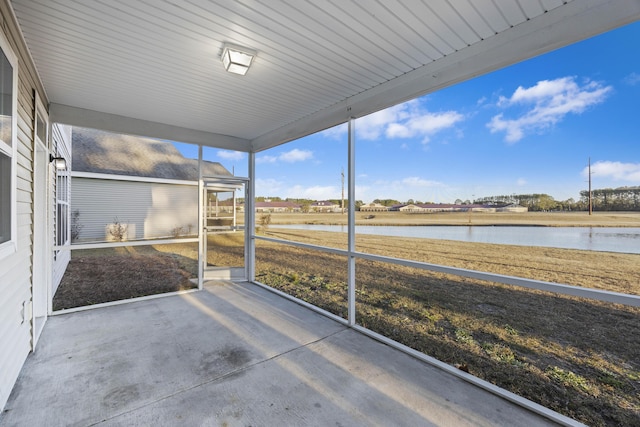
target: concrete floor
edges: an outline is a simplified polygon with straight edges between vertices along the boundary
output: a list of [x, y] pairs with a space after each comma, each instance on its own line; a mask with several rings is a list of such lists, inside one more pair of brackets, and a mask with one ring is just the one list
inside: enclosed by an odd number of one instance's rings
[[204, 291], [55, 316], [48, 320], [36, 352], [29, 357], [0, 419], [2, 426], [333, 426], [377, 425], [382, 426], [540, 426], [552, 423], [522, 408], [316, 313], [254, 285], [219, 282], [208, 286]]

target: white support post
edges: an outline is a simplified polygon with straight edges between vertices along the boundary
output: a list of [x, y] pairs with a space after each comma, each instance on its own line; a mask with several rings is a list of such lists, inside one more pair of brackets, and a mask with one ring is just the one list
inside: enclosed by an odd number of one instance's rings
[[233, 195], [232, 200], [233, 198], [232, 207], [232, 222], [233, 232], [237, 231], [236, 226], [237, 228], [237, 220], [236, 215], [237, 217], [236, 206], [236, 200], [237, 188], [236, 188], [234, 189], [233, 190]]
[[255, 196], [255, 152], [251, 151], [248, 157], [248, 170], [249, 180], [245, 187], [245, 263], [247, 280], [251, 282], [255, 281]]
[[203, 288], [204, 265], [206, 261], [205, 242], [207, 235], [204, 229], [205, 225], [204, 217], [205, 215], [205, 209], [204, 184], [202, 174], [203, 145], [199, 145], [198, 148], [198, 222], [198, 289], [202, 290]]
[[352, 326], [356, 324], [356, 280], [355, 276], [356, 268], [356, 260], [355, 253], [356, 249], [355, 242], [355, 118], [351, 117], [348, 123], [348, 324]]

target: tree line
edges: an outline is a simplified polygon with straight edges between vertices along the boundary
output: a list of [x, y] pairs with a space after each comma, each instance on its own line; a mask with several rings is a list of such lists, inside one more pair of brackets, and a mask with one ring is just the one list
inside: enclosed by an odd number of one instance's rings
[[[594, 210], [607, 211], [640, 211], [640, 186], [629, 187], [609, 188], [592, 190], [592, 205]], [[581, 199], [588, 201], [589, 191], [580, 191]]]
[[[556, 200], [551, 196], [547, 194], [520, 194], [504, 195], [484, 197], [474, 200], [474, 203], [481, 204], [503, 205], [515, 204], [526, 207], [531, 211], [584, 211], [588, 210], [589, 204], [589, 190], [580, 191], [580, 200], [575, 200], [572, 198], [562, 201]], [[591, 197], [592, 207], [594, 211], [640, 211], [640, 187], [635, 186], [633, 187], [625, 187], [596, 189], [591, 191]]]
[[[589, 206], [589, 190], [580, 191], [580, 199], [555, 200], [552, 196], [544, 193], [499, 195], [483, 197], [471, 201], [467, 200], [463, 201], [459, 199], [454, 204], [476, 204], [502, 206], [513, 204], [526, 207], [531, 211], [587, 211]], [[607, 188], [591, 190], [593, 211], [640, 211], [640, 185], [630, 187]], [[316, 201], [310, 199], [270, 197], [256, 197], [256, 201], [290, 201], [307, 207]], [[375, 199], [374, 202], [388, 207], [401, 204], [421, 204], [421, 201], [412, 199], [403, 202], [395, 199]], [[357, 210], [363, 202], [359, 200], [355, 202]], [[339, 205], [342, 200], [336, 199], [330, 201]], [[345, 199], [345, 207], [347, 202]]]

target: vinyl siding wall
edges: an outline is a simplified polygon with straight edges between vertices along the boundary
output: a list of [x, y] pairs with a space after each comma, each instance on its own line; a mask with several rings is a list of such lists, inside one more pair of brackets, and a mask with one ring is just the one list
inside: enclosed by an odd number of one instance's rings
[[82, 227], [78, 241], [108, 241], [113, 239], [106, 228], [117, 219], [128, 228], [127, 240], [173, 237], [172, 230], [179, 226], [188, 229], [189, 224], [193, 233], [197, 233], [198, 195], [198, 185], [191, 185], [73, 177], [72, 175], [72, 187], [71, 212], [79, 211], [79, 222]]
[[[0, 259], [0, 410], [4, 408], [10, 393], [27, 356], [31, 349], [32, 328], [30, 314], [32, 295], [31, 280], [32, 276], [33, 204], [33, 150], [34, 90], [37, 90], [46, 105], [45, 95], [14, 19], [8, 0], [0, 0], [0, 29], [8, 40], [18, 58], [17, 159], [17, 192], [16, 197], [17, 235], [17, 252]], [[26, 306], [27, 316], [23, 313]]]

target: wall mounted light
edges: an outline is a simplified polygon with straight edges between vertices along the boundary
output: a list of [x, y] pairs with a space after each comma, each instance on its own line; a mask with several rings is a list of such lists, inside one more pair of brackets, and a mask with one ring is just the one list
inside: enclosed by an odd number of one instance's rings
[[57, 170], [62, 170], [66, 169], [67, 165], [66, 163], [66, 159], [62, 157], [54, 157], [51, 153], [50, 155], [50, 163], [53, 163]]
[[237, 74], [244, 75], [246, 74], [257, 52], [253, 50], [229, 44], [225, 44], [222, 51], [221, 60], [226, 71]]

